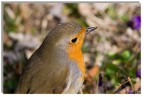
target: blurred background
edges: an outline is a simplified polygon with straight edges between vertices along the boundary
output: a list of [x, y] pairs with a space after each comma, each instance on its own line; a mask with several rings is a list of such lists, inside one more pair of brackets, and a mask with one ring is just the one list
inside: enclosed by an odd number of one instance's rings
[[45, 37], [52, 29], [60, 23], [72, 22], [76, 22], [86, 27], [95, 26], [99, 28], [87, 36], [83, 45], [82, 50], [84, 55], [84, 59], [86, 64], [87, 72], [85, 78], [84, 84], [80, 93], [87, 94], [101, 93], [104, 94], [106, 93], [111, 94], [119, 93], [124, 94], [128, 94], [141, 93], [141, 38], [141, 7], [140, 3], [2, 3], [2, 7], [3, 19], [2, 21], [3, 25], [3, 71], [3, 93], [14, 93], [23, 70], [27, 64], [27, 62], [32, 53], [38, 48]]

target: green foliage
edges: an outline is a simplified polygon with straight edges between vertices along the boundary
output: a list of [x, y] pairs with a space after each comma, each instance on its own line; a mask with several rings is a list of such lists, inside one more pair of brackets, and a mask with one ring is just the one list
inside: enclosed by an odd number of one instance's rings
[[87, 23], [86, 22], [84, 17], [80, 15], [80, 13], [78, 11], [78, 4], [76, 3], [68, 3], [67, 2], [66, 7], [69, 12], [69, 15], [75, 18], [76, 22], [86, 27], [88, 27]]
[[[135, 60], [133, 60], [134, 56], [133, 58], [132, 53], [130, 50], [125, 50], [119, 53], [113, 54], [108, 53], [110, 54], [107, 55], [107, 61], [106, 59], [101, 68], [104, 72], [105, 70], [105, 79], [108, 80], [110, 79], [113, 84], [113, 86], [118, 85], [120, 82], [121, 84], [121, 79], [123, 78], [132, 77], [130, 78], [135, 78], [136, 76], [137, 64], [138, 66], [137, 61], [135, 62], [133, 61], [137, 60], [135, 57]], [[136, 64], [133, 64], [134, 63]]]
[[116, 10], [114, 6], [110, 6], [112, 7], [109, 7], [106, 11], [109, 16], [113, 19], [116, 19], [117, 17], [117, 15]]
[[84, 44], [82, 47], [82, 51], [83, 53], [87, 53], [89, 51], [88, 47]]
[[[72, 15], [76, 17], [80, 17], [80, 15], [77, 9], [78, 4], [76, 3], [67, 3], [66, 6], [69, 10], [70, 11], [70, 15]], [[73, 13], [74, 13], [74, 14], [73, 15]]]
[[131, 56], [130, 51], [126, 50], [122, 52], [120, 56], [121, 56], [121, 58], [127, 61], [128, 61], [128, 60]]
[[125, 22], [128, 22], [129, 21], [129, 17], [128, 16], [124, 14], [124, 15], [121, 16], [120, 19]]
[[[9, 89], [8, 92], [9, 93], [14, 92], [17, 86], [18, 80], [16, 76], [11, 77], [13, 78], [9, 78], [9, 79], [4, 81], [4, 85], [5, 89]], [[3, 90], [6, 91], [8, 90]]]
[[85, 18], [81, 17], [82, 18], [78, 18], [77, 21], [77, 22], [85, 27], [89, 27], [87, 23], [85, 22]]
[[7, 4], [4, 4], [4, 10], [3, 14], [4, 24], [4, 30], [7, 32], [15, 32], [17, 27], [16, 24], [16, 20], [11, 18], [7, 13], [5, 7], [6, 9]]

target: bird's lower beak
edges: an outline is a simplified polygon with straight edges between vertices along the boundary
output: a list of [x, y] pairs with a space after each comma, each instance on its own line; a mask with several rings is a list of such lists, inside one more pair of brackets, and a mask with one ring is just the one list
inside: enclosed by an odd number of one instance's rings
[[96, 29], [98, 28], [96, 27], [90, 27], [86, 28], [86, 34], [87, 34], [95, 30]]

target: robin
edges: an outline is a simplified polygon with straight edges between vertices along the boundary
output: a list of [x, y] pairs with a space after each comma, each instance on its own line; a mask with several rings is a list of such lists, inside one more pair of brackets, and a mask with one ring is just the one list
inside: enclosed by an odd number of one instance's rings
[[28, 64], [25, 70], [20, 79], [20, 81], [16, 90], [16, 93], [24, 93], [22, 94], [29, 93], [48, 93], [53, 94], [68, 93], [66, 94], [74, 93], [78, 93], [83, 83], [85, 74], [85, 67], [83, 55], [81, 49], [84, 39], [86, 34], [95, 30], [97, 28], [95, 27], [88, 27], [87, 29], [75, 23], [62, 23], [57, 26], [50, 32], [48, 34], [41, 45], [33, 54], [30, 58], [28, 62]]

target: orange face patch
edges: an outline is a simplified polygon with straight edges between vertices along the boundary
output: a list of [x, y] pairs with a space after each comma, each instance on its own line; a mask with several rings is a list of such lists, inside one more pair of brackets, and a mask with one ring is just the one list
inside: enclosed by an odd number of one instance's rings
[[84, 39], [86, 30], [86, 28], [82, 27], [82, 30], [74, 37], [78, 37], [76, 38], [78, 39], [76, 43], [72, 44], [74, 43], [70, 43], [69, 47], [67, 48], [67, 52], [70, 59], [76, 62], [83, 75], [82, 74], [83, 78], [81, 79], [84, 79], [85, 69], [85, 67], [83, 55], [81, 49]]

